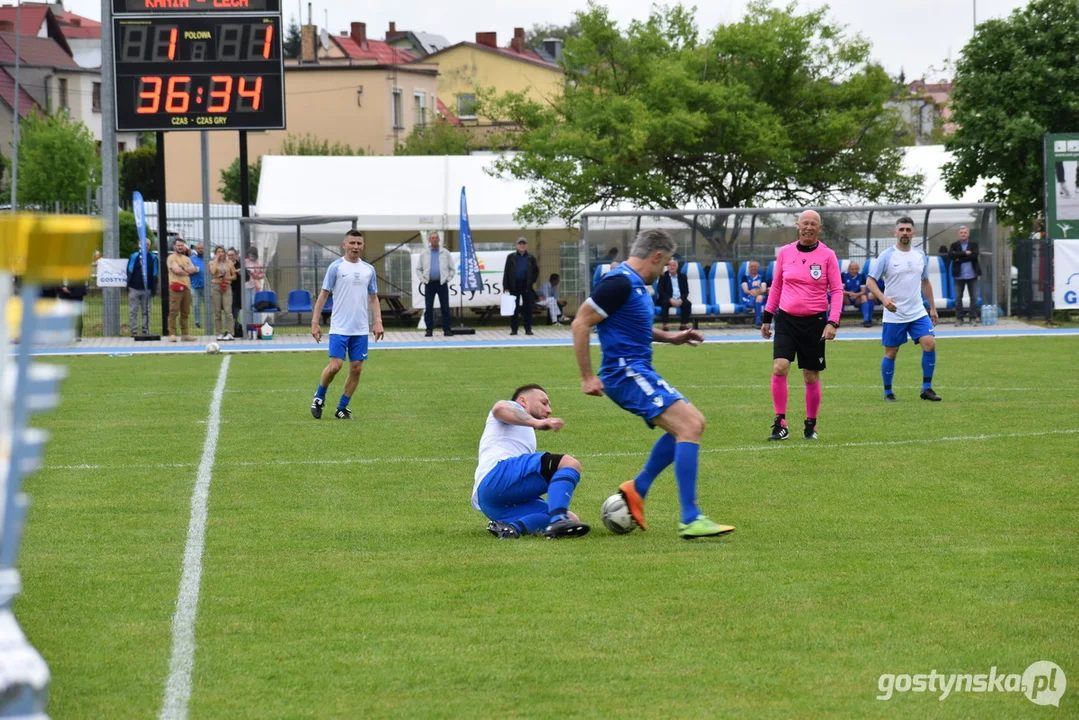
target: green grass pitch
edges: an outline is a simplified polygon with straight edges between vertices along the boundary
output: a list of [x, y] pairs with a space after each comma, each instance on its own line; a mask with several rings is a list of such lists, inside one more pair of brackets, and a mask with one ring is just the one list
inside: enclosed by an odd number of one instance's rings
[[[854, 341], [830, 346], [817, 444], [801, 440], [801, 377], [792, 372], [789, 414], [793, 439], [770, 446], [770, 351], [764, 344], [656, 348], [656, 368], [709, 417], [701, 458], [699, 497], [704, 513], [739, 528], [731, 537], [687, 543], [677, 538], [677, 493], [670, 469], [657, 481], [647, 503], [650, 531], [614, 537], [598, 521], [600, 502], [639, 469], [656, 435], [607, 399], [583, 396], [570, 348], [373, 351], [352, 404], [355, 421], [313, 420], [307, 411], [325, 356], [313, 353], [236, 355], [230, 360], [210, 495], [189, 716], [193, 718], [564, 717], [1075, 717], [1079, 712], [1079, 372], [1079, 340], [1056, 338], [940, 341], [935, 387], [944, 403], [919, 401], [920, 353], [910, 344], [898, 356], [895, 405], [881, 402], [878, 344]], [[20, 563], [24, 584], [15, 614], [54, 672], [49, 712], [56, 718], [151, 718], [160, 712], [194, 480], [206, 437], [208, 411], [222, 356], [69, 358], [62, 407], [37, 422], [52, 432], [44, 469], [26, 482], [32, 502]], [[526, 381], [545, 384], [564, 431], [539, 434], [539, 449], [575, 455], [585, 467], [573, 507], [594, 530], [584, 539], [495, 541], [469, 503], [479, 437], [490, 405]], [[876, 700], [881, 673], [1018, 673], [1037, 660], [1052, 660], [1070, 677], [1060, 708], [1034, 706], [1022, 694], [898, 693], [888, 701]], [[327, 396], [332, 408], [343, 377]]]

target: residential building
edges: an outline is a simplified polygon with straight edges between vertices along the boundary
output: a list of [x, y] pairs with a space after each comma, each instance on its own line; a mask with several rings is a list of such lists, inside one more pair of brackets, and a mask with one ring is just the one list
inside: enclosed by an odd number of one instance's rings
[[397, 30], [395, 22], [390, 22], [388, 30], [384, 40], [391, 46], [410, 50], [415, 57], [424, 57], [440, 50], [450, 47], [451, 43], [443, 36], [426, 32]]
[[[349, 35], [329, 36], [324, 44], [313, 26], [302, 27], [304, 50], [299, 61], [288, 61], [285, 67], [286, 131], [248, 132], [248, 153], [253, 164], [260, 155], [277, 153], [287, 135], [301, 136], [309, 134], [321, 140], [343, 143], [373, 155], [392, 154], [396, 145], [404, 141], [414, 125], [428, 122], [437, 101], [437, 65], [415, 60], [409, 52], [390, 47], [383, 41], [367, 40], [363, 23], [354, 23]], [[196, 202], [201, 200], [201, 166], [199, 132], [176, 132], [167, 134], [165, 145], [168, 201]], [[212, 202], [220, 202], [220, 175], [238, 156], [238, 141], [236, 132], [210, 132], [210, 185]]]
[[562, 69], [556, 62], [561, 52], [559, 41], [548, 41], [543, 54], [524, 48], [524, 28], [515, 28], [509, 47], [499, 47], [496, 32], [477, 32], [475, 42], [462, 42], [432, 53], [423, 58], [425, 62], [439, 64], [438, 96], [447, 107], [449, 113], [458, 118], [466, 125], [487, 124], [489, 120], [477, 116], [476, 108], [476, 88], [492, 88], [499, 94], [510, 91], [526, 93], [536, 101], [556, 97], [561, 93], [564, 76]]
[[907, 85], [905, 93], [887, 104], [898, 109], [904, 124], [913, 132], [915, 145], [937, 145], [955, 132], [956, 126], [952, 121], [951, 98], [953, 87], [952, 82], [927, 83], [923, 80], [917, 80]]
[[[44, 112], [53, 112], [62, 108], [67, 110], [73, 119], [83, 122], [98, 141], [102, 139], [101, 79], [99, 70], [80, 67], [71, 56], [66, 47], [50, 36], [21, 35], [17, 40], [10, 23], [0, 18], [0, 150], [10, 158], [14, 113], [14, 80], [15, 46], [19, 46], [19, 116], [24, 119], [34, 109]], [[138, 137], [136, 133], [118, 133], [117, 138], [118, 150], [136, 147]]]

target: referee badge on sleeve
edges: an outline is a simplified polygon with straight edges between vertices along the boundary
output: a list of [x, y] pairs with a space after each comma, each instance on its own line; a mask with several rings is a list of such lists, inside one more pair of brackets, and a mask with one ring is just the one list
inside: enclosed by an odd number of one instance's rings
[[811, 277], [815, 280], [821, 278], [822, 274], [822, 265], [815, 264], [811, 266], [810, 271]]

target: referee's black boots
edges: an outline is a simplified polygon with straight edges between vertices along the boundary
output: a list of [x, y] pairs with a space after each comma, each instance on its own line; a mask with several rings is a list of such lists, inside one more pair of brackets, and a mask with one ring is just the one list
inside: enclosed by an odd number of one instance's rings
[[774, 422], [771, 435], [766, 439], [770, 441], [775, 441], [786, 440], [789, 436], [789, 431], [784, 423], [783, 419], [777, 416]]

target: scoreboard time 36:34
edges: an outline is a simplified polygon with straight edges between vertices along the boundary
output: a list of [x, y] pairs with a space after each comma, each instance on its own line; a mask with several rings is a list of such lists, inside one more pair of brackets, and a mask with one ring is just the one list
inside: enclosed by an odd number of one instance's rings
[[281, 30], [280, 15], [243, 15], [231, 14], [116, 17], [114, 26], [117, 126], [122, 131], [232, 129], [279, 129], [285, 126]]

